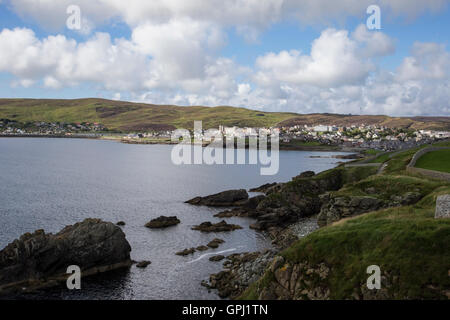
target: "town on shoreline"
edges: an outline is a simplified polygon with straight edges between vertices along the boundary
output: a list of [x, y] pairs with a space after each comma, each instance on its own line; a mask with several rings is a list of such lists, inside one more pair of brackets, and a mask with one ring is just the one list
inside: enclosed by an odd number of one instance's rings
[[[378, 125], [356, 124], [345, 126], [338, 126], [331, 124], [319, 124], [310, 126], [306, 125], [283, 126], [264, 128], [241, 128], [236, 126], [230, 127], [219, 126], [217, 132], [228, 138], [247, 137], [256, 133], [270, 135], [275, 133], [279, 134], [279, 145], [281, 150], [330, 150], [334, 151], [345, 150], [372, 149], [382, 151], [390, 151], [404, 149], [435, 142], [442, 139], [450, 138], [450, 131], [422, 130], [416, 130], [408, 128], [394, 128]], [[8, 119], [0, 119], [0, 137], [50, 137], [83, 138], [114, 140], [126, 143], [137, 144], [174, 144], [171, 139], [173, 131], [167, 130], [140, 132], [119, 132], [111, 130], [102, 124], [96, 122], [92, 123], [86, 122], [79, 123], [49, 122], [40, 121], [23, 123]], [[193, 133], [196, 138], [202, 141], [206, 130]]]

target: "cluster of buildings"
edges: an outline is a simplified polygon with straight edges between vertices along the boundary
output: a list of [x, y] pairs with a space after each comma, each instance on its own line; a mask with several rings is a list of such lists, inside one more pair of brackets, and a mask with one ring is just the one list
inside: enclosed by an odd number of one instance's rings
[[123, 136], [123, 139], [128, 140], [140, 139], [145, 138], [165, 139], [170, 139], [172, 134], [172, 131], [168, 130], [165, 130], [161, 131], [146, 132], [138, 133], [130, 133]]
[[[245, 127], [243, 128], [235, 126], [231, 127], [219, 126], [219, 129], [214, 129], [214, 135], [221, 135], [224, 137], [240, 137], [266, 135], [278, 133], [280, 138], [280, 143], [287, 144], [300, 142], [315, 142], [321, 145], [325, 145], [347, 147], [369, 148], [388, 151], [400, 149], [433, 142], [439, 139], [446, 139], [450, 138], [450, 132], [446, 131], [422, 130], [416, 130], [401, 128], [393, 128], [377, 125], [364, 125], [366, 124], [345, 126], [325, 125], [320, 124], [311, 126], [305, 125], [296, 125], [288, 127], [280, 127], [258, 128]], [[160, 132], [138, 133], [127, 134], [124, 139], [157, 138], [171, 138], [172, 131], [158, 131]], [[206, 130], [192, 130], [193, 137], [198, 140], [205, 140], [205, 136]]]
[[281, 127], [281, 133], [283, 141], [288, 142], [293, 139], [298, 139], [304, 141], [316, 141], [323, 144], [342, 145], [352, 147], [372, 148], [383, 150], [392, 150], [431, 142], [438, 139], [445, 139], [450, 138], [450, 131], [417, 130], [401, 128], [393, 128], [377, 125], [368, 125], [362, 124], [360, 125], [341, 126], [329, 125], [316, 125], [312, 126], [304, 125], [297, 125], [290, 127]]
[[87, 122], [79, 123], [53, 122], [42, 122], [42, 121], [22, 123], [17, 121], [6, 119], [0, 119], [0, 133], [3, 135], [70, 135], [80, 133], [95, 133], [107, 131], [107, 128], [103, 125], [97, 122], [91, 123]]
[[[238, 137], [279, 134], [281, 143], [314, 142], [324, 145], [333, 145], [347, 147], [353, 147], [370, 148], [382, 150], [394, 150], [432, 142], [439, 139], [450, 139], [450, 132], [446, 131], [422, 130], [417, 130], [401, 128], [393, 128], [377, 125], [367, 125], [363, 124], [357, 125], [342, 126], [318, 124], [319, 125], [299, 125], [263, 128], [239, 127], [235, 126], [231, 127], [219, 126], [215, 133], [227, 137]], [[97, 136], [109, 130], [103, 125], [95, 122], [72, 123], [60, 122], [32, 122], [22, 123], [7, 119], [0, 119], [0, 134], [5, 135], [67, 135], [65, 136], [88, 134]], [[173, 132], [168, 130], [125, 134], [123, 138], [132, 140], [145, 138], [170, 139]], [[203, 139], [206, 131], [202, 130], [193, 130], [193, 134], [195, 139]]]
[[[450, 132], [446, 131], [420, 130], [416, 130], [401, 128], [393, 128], [377, 125], [364, 125], [366, 124], [345, 126], [325, 125], [320, 124], [311, 126], [305, 125], [296, 125], [288, 127], [252, 128], [247, 127], [241, 128], [236, 126], [230, 127], [220, 126], [217, 133], [221, 134], [225, 137], [239, 137], [255, 135], [270, 135], [278, 132], [280, 138], [280, 142], [286, 144], [298, 142], [314, 142], [324, 145], [329, 145], [347, 147], [351, 147], [370, 148], [382, 150], [394, 150], [432, 142], [439, 139], [446, 139], [450, 138]], [[203, 139], [206, 130], [193, 131], [195, 139]]]

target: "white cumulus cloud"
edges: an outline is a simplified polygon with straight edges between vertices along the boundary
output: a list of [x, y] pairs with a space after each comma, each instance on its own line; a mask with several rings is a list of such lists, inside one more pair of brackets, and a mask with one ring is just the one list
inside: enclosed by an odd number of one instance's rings
[[362, 32], [360, 27], [358, 27], [353, 38], [344, 30], [327, 29], [323, 31], [319, 38], [313, 41], [310, 54], [306, 55], [297, 50], [283, 51], [276, 53], [270, 53], [257, 59], [256, 65], [259, 70], [254, 80], [262, 85], [272, 85], [273, 82], [299, 85], [306, 84], [322, 87], [338, 86], [359, 83], [365, 80], [369, 73], [376, 69], [370, 58], [389, 53], [393, 51], [392, 43], [387, 36], [379, 32], [368, 35]]

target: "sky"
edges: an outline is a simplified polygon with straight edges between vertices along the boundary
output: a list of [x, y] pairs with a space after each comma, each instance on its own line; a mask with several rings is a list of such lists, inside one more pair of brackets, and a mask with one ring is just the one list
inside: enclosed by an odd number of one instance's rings
[[[268, 111], [307, 113], [323, 112], [349, 114], [384, 114], [394, 116], [450, 116], [450, 0], [309, 0], [151, 0], [0, 0], [0, 98], [80, 98], [91, 97], [161, 104], [218, 106], [225, 105]], [[366, 12], [372, 4], [380, 9], [379, 27], [373, 28], [373, 11]]]

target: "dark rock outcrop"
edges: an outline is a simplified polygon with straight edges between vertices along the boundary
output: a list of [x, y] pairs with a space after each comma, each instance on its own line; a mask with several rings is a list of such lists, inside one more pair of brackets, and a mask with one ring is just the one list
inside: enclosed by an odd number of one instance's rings
[[210, 289], [218, 289], [218, 295], [223, 298], [235, 298], [240, 294], [252, 283], [259, 279], [264, 273], [266, 267], [272, 259], [275, 253], [271, 249], [264, 252], [238, 253], [227, 256], [223, 265], [225, 269], [216, 274], [210, 275], [209, 282], [205, 281], [202, 281], [202, 285]]
[[242, 203], [240, 207], [238, 207], [228, 210], [220, 212], [219, 213], [214, 215], [215, 217], [222, 218], [237, 216], [238, 217], [253, 217], [257, 216], [255, 210], [260, 202], [265, 199], [265, 195], [260, 195], [250, 198]]
[[[256, 298], [262, 300], [323, 300], [336, 299], [330, 289], [330, 277], [334, 269], [323, 262], [317, 264], [313, 264], [305, 261], [295, 263], [287, 260], [280, 256], [276, 256], [270, 264], [266, 271], [271, 275], [268, 282], [261, 286], [256, 286]], [[365, 276], [353, 289], [347, 293], [348, 299], [359, 300], [384, 300], [411, 299], [411, 296], [398, 295], [397, 289], [401, 278], [393, 272], [383, 271], [380, 278], [381, 288], [376, 290], [371, 290], [367, 288], [367, 282]], [[425, 290], [434, 294], [441, 294], [444, 299], [445, 292], [439, 293], [439, 289], [429, 285]]]
[[242, 203], [242, 207], [244, 208], [251, 209], [256, 209], [260, 202], [266, 198], [266, 196], [262, 195], [257, 195], [259, 196], [252, 197], [250, 198], [246, 201]]
[[238, 225], [225, 223], [227, 222], [223, 220], [221, 222], [214, 224], [210, 222], [204, 222], [199, 225], [195, 226], [190, 229], [194, 230], [198, 230], [204, 232], [222, 232], [231, 231], [239, 229], [242, 229], [242, 227]]
[[273, 183], [267, 183], [262, 185], [258, 187], [253, 188], [248, 191], [252, 192], [257, 192], [266, 193], [268, 189], [278, 184], [275, 182]]
[[330, 291], [326, 285], [326, 280], [330, 273], [330, 269], [326, 264], [322, 263], [315, 265], [311, 265], [306, 262], [302, 263], [294, 264], [287, 262], [282, 256], [276, 256], [270, 264], [268, 270], [273, 275], [272, 280], [265, 287], [258, 290], [258, 299], [264, 300], [279, 299], [299, 299], [324, 300], [330, 298]]
[[286, 183], [270, 183], [248, 190], [251, 192], [260, 192], [265, 194], [268, 195], [272, 193], [280, 191], [283, 186]]
[[267, 230], [272, 231], [276, 229], [280, 230], [302, 218], [311, 216], [319, 213], [322, 205], [319, 195], [328, 191], [337, 190], [342, 187], [343, 183], [342, 170], [331, 170], [316, 176], [313, 171], [306, 171], [295, 177], [289, 182], [282, 185], [279, 190], [270, 193], [258, 203], [253, 216], [258, 220], [249, 227], [258, 230]]
[[228, 210], [222, 211], [216, 214], [214, 214], [214, 217], [220, 218], [239, 217], [248, 217], [249, 211], [243, 208], [239, 207]]
[[409, 205], [415, 203], [421, 199], [421, 194], [414, 192], [407, 192], [401, 195], [395, 195], [391, 196], [391, 199], [387, 200], [377, 199], [376, 194], [369, 196], [341, 196], [335, 197], [328, 195], [322, 195], [323, 203], [324, 203], [318, 216], [318, 225], [321, 227], [342, 219], [385, 208], [405, 205]]
[[331, 198], [322, 208], [318, 216], [318, 225], [321, 227], [344, 218], [354, 216], [358, 214], [378, 210], [382, 208], [387, 207], [387, 204], [383, 201], [374, 197], [366, 196], [356, 196], [354, 197], [341, 197]]
[[0, 293], [19, 288], [35, 289], [56, 284], [67, 279], [67, 268], [72, 265], [80, 266], [83, 276], [95, 274], [123, 267], [131, 266], [130, 254], [131, 248], [121, 228], [111, 223], [96, 219], [87, 219], [82, 222], [66, 227], [57, 234], [47, 234], [42, 230], [38, 230], [33, 233], [26, 233], [0, 251]]
[[180, 220], [175, 216], [165, 217], [167, 216], [160, 216], [160, 217], [153, 219], [145, 225], [148, 228], [164, 228], [175, 225], [180, 223]]
[[301, 173], [299, 173], [301, 174], [297, 176], [293, 179], [298, 178], [307, 178], [312, 177], [316, 174], [315, 173], [314, 171], [306, 171]]
[[118, 221], [116, 224], [116, 225], [121, 226], [125, 226], [126, 223], [123, 221]]
[[247, 200], [249, 196], [245, 189], [241, 189], [237, 190], [231, 190], [225, 191], [215, 194], [204, 197], [196, 197], [185, 202], [187, 203], [195, 205], [216, 206], [220, 207], [221, 206], [232, 206], [241, 205], [243, 201]]

